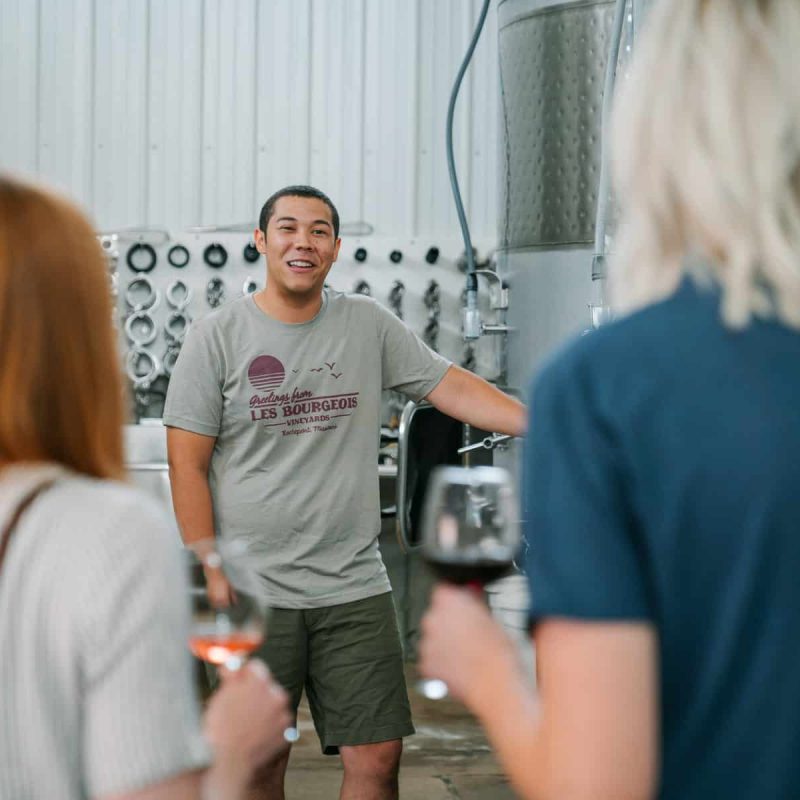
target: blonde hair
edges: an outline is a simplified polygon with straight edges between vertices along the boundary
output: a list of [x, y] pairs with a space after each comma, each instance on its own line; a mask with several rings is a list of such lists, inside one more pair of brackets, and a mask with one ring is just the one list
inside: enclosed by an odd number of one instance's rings
[[774, 316], [792, 327], [800, 327], [800, 83], [796, 67], [800, 43], [800, 0], [661, 0], [647, 17], [645, 33], [637, 47], [630, 76], [623, 82], [614, 113], [614, 165], [621, 215], [610, 279], [613, 302], [618, 309], [626, 312], [669, 295], [693, 262], [703, 263], [722, 290], [722, 319], [731, 327], [744, 327], [752, 316]]
[[0, 462], [53, 461], [90, 476], [117, 478], [123, 475], [122, 421], [123, 407], [121, 380], [111, 321], [112, 311], [105, 259], [89, 222], [73, 205], [45, 192], [0, 176]]

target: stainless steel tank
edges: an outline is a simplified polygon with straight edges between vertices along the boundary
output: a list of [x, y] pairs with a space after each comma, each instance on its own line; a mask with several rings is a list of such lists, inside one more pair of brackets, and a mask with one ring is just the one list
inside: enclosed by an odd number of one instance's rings
[[534, 370], [556, 343], [590, 326], [591, 278], [596, 204], [601, 162], [601, 121], [603, 81], [614, 8], [614, 0], [581, 0], [555, 3], [544, 0], [499, 0], [498, 25], [501, 90], [501, 131], [503, 170], [501, 174], [498, 266], [510, 283], [509, 323], [516, 329], [508, 343], [508, 382], [511, 387], [524, 391]]
[[[601, 127], [605, 69], [610, 47], [616, 0], [576, 0], [567, 3], [548, 0], [498, 0], [498, 22], [501, 104], [501, 156], [498, 270], [510, 286], [508, 321], [513, 330], [507, 338], [507, 387], [527, 398], [528, 383], [545, 356], [561, 342], [591, 327], [592, 278], [597, 200], [601, 166]], [[523, 657], [533, 658], [527, 635], [527, 583], [520, 575], [491, 586], [490, 601], [494, 612], [518, 642]], [[520, 446], [516, 446], [505, 456], [495, 460], [519, 474]], [[636, 2], [630, 6], [622, 49], [631, 45]]]
[[[601, 126], [604, 80], [615, 7], [615, 0], [573, 0], [569, 2], [546, 0], [499, 0], [498, 21], [501, 97], [501, 138], [502, 142], [498, 266], [510, 285], [509, 323], [516, 329], [508, 341], [508, 386], [523, 391], [545, 355], [565, 339], [591, 327], [590, 303], [594, 300], [591, 277], [598, 189], [601, 164]], [[629, 0], [620, 62], [624, 65], [629, 48], [652, 0]]]

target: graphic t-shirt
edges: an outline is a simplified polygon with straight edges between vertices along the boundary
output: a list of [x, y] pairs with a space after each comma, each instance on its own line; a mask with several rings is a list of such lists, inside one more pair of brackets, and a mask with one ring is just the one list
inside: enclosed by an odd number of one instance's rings
[[426, 347], [402, 322], [372, 299], [325, 290], [321, 311], [308, 323], [284, 324], [265, 315], [248, 295], [192, 324], [171, 378], [163, 419], [165, 424], [216, 438], [209, 473], [217, 536], [245, 540], [261, 578], [265, 600], [275, 607], [310, 608], [349, 602], [389, 591], [390, 587], [377, 542], [380, 525], [378, 474], [377, 470], [382, 389], [395, 389], [416, 400], [426, 396], [441, 380], [451, 363]]

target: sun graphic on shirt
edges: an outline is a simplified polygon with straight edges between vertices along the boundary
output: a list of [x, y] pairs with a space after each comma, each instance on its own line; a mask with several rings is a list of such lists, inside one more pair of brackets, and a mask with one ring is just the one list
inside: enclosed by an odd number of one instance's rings
[[248, 379], [253, 387], [260, 392], [264, 392], [275, 389], [281, 385], [285, 377], [285, 370], [283, 365], [277, 358], [267, 355], [262, 355], [253, 360], [248, 369]]

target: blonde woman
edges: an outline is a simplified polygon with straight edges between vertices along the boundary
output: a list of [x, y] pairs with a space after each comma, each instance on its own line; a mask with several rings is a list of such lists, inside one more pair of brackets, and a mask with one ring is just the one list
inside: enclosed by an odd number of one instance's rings
[[282, 733], [289, 721], [286, 696], [259, 663], [227, 679], [210, 703], [202, 729], [191, 686], [190, 661], [186, 645], [188, 616], [177, 548], [160, 512], [144, 497], [122, 482], [122, 390], [111, 326], [111, 307], [104, 259], [88, 221], [67, 202], [0, 176], [0, 644], [0, 797], [17, 800], [103, 798], [118, 800], [149, 800], [242, 797], [257, 766], [284, 749]]
[[623, 214], [613, 278], [619, 321], [567, 346], [541, 372], [535, 383], [525, 465], [531, 618], [538, 662], [539, 696], [535, 698], [502, 633], [471, 594], [445, 587], [438, 589], [423, 627], [422, 672], [442, 677], [481, 719], [515, 786], [525, 798], [657, 798], [691, 800], [800, 797], [800, 478], [800, 88], [795, 64], [800, 42], [800, 4], [795, 0], [662, 0], [654, 9], [616, 112], [616, 165]]

